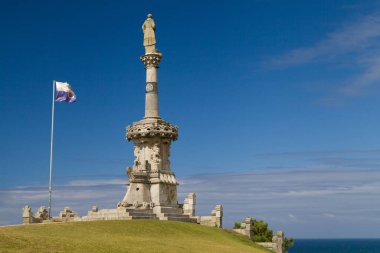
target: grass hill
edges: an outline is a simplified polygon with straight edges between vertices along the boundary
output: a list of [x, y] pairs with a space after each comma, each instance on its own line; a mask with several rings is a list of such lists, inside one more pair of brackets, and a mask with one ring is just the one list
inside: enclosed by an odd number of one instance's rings
[[245, 237], [236, 235], [220, 229], [207, 227], [195, 224], [171, 221], [141, 220], [131, 220], [129, 221], [104, 221], [40, 224], [0, 227], [0, 253], [6, 253], [21, 252], [25, 253], [32, 252], [58, 252], [81, 252], [85, 253], [102, 252], [115, 252], [120, 253], [133, 252], [140, 253], [163, 252], [167, 253], [176, 252], [207, 253], [216, 252], [220, 253], [229, 252], [242, 252], [262, 253], [270, 251], [257, 246]]

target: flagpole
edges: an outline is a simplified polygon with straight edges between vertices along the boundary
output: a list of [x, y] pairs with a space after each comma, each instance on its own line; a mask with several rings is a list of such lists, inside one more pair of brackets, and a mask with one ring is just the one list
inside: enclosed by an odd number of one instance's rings
[[49, 220], [51, 217], [51, 205], [52, 187], [52, 174], [53, 156], [53, 142], [54, 124], [54, 113], [55, 95], [55, 80], [53, 80], [53, 86], [52, 105], [52, 113], [51, 132], [51, 136], [50, 155], [50, 168], [49, 187], [49, 206], [48, 210]]

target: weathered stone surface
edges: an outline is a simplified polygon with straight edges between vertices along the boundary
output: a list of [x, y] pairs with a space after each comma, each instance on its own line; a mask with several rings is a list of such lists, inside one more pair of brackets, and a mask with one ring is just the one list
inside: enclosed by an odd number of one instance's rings
[[72, 211], [70, 207], [65, 207], [64, 210], [59, 213], [59, 217], [61, 220], [62, 221], [73, 221], [78, 217], [76, 213]]
[[40, 223], [44, 222], [48, 220], [49, 220], [48, 213], [48, 212], [45, 206], [41, 206], [34, 215], [30, 206], [26, 205], [23, 209], [23, 216], [22, 214], [23, 220], [23, 224]]
[[23, 209], [23, 214], [22, 216], [23, 220], [23, 224], [28, 224], [33, 223], [33, 214], [30, 206], [29, 205], [25, 205], [25, 207]]
[[[155, 68], [156, 70], [150, 71], [157, 73], [157, 68], [159, 67], [159, 64], [162, 58], [162, 53], [149, 53], [151, 54], [146, 54], [141, 56], [140, 59], [144, 64], [147, 71], [151, 68]], [[152, 82], [157, 82], [157, 79], [147, 79], [147, 83]], [[151, 75], [153, 77], [157, 76], [156, 74], [147, 72], [148, 75], [147, 76]]]
[[128, 141], [134, 140], [138, 143], [148, 141], [148, 140], [143, 138], [148, 138], [157, 137], [173, 141], [177, 140], [178, 136], [178, 127], [171, 124], [163, 120], [157, 119], [159, 120], [142, 120], [138, 122], [134, 122], [133, 125], [127, 127], [126, 132], [126, 137]]
[[256, 242], [256, 244], [266, 248], [273, 251], [274, 252], [278, 253], [282, 253], [283, 252], [278, 252], [277, 249], [277, 243], [271, 242]]
[[195, 193], [189, 193], [187, 197], [188, 198], [185, 198], [183, 206], [183, 212], [191, 216], [195, 216], [195, 209], [196, 201], [196, 197]]
[[42, 220], [40, 221], [47, 220], [49, 218], [48, 215], [48, 211], [46, 207], [45, 206], [41, 206], [38, 210], [34, 217], [34, 218], [38, 219]]
[[247, 219], [246, 217], [242, 223], [241, 222], [240, 229], [232, 229], [236, 232], [240, 234], [248, 236], [248, 238], [252, 239], [254, 234], [253, 231], [253, 222], [252, 217], [247, 217]]
[[202, 225], [221, 228], [223, 227], [222, 218], [223, 220], [223, 210], [222, 205], [216, 205], [214, 209], [211, 212], [211, 216], [198, 216], [198, 223], [200, 223]]

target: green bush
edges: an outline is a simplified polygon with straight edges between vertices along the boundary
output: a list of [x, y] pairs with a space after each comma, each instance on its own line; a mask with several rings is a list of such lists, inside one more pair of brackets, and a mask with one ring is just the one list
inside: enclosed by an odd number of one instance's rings
[[273, 232], [273, 231], [268, 228], [268, 223], [264, 222], [265, 221], [253, 219], [253, 235], [254, 233], [253, 240], [255, 242], [272, 242]]
[[[253, 219], [253, 236], [252, 241], [255, 242], [272, 242], [273, 235], [273, 231], [272, 230], [268, 228], [268, 223], [262, 220], [259, 220]], [[287, 249], [292, 248], [294, 245], [294, 239], [290, 237], [285, 237], [284, 240], [283, 246], [284, 252], [287, 252]], [[241, 227], [241, 223], [237, 222], [235, 222], [234, 227], [234, 229], [240, 229]]]
[[241, 227], [241, 223], [239, 222], [235, 222], [234, 225], [233, 229], [240, 229]]
[[290, 237], [285, 237], [284, 240], [283, 246], [284, 252], [288, 252], [287, 249], [292, 248], [294, 245], [294, 239]]

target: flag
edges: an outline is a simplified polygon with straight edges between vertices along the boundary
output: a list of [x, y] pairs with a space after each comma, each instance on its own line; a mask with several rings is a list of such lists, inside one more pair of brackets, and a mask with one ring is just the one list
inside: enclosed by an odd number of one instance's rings
[[68, 102], [75, 102], [76, 100], [76, 96], [71, 87], [68, 83], [64, 82], [55, 82], [56, 88], [56, 101], [59, 102], [65, 101]]

